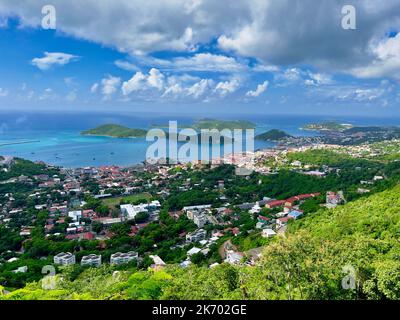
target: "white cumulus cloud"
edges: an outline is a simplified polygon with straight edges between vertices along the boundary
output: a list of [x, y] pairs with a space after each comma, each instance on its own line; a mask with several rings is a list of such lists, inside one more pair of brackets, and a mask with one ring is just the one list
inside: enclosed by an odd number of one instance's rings
[[251, 90], [246, 93], [246, 96], [251, 97], [256, 97], [260, 96], [263, 92], [265, 92], [269, 84], [269, 82], [268, 81], [264, 81], [263, 83], [258, 85], [256, 89], [256, 90], [253, 91]]
[[78, 59], [79, 57], [75, 55], [59, 52], [44, 52], [44, 56], [40, 58], [36, 58], [32, 59], [31, 64], [39, 68], [41, 70], [47, 70], [56, 65], [62, 66], [67, 64], [74, 60]]
[[110, 75], [106, 78], [103, 78], [101, 81], [102, 89], [101, 91], [103, 95], [105, 100], [107, 100], [111, 99], [111, 96], [117, 91], [119, 86], [120, 86], [121, 80], [119, 77], [115, 77]]
[[228, 81], [220, 82], [216, 85], [215, 90], [217, 92], [222, 96], [224, 96], [226, 95], [234, 92], [239, 88], [240, 84], [239, 80], [234, 78]]

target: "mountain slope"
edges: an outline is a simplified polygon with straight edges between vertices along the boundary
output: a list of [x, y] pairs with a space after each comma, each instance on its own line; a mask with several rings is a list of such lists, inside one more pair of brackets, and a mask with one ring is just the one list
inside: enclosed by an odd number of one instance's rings
[[40, 284], [30, 284], [25, 288], [0, 297], [4, 299], [334, 299], [400, 299], [400, 244], [398, 240], [400, 235], [400, 185], [394, 188], [353, 202], [335, 209], [319, 211], [289, 225], [287, 236], [277, 238], [266, 247], [256, 267], [233, 266], [223, 264], [212, 269], [193, 266], [185, 268], [170, 265], [161, 271], [120, 271], [117, 278], [113, 272], [113, 268], [109, 266], [84, 271], [76, 280], [70, 280], [73, 269], [67, 269], [57, 283], [57, 290], [43, 290]]

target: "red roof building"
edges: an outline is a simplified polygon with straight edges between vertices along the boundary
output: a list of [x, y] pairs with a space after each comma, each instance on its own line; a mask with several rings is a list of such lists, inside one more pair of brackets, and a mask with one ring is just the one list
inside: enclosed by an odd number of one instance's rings
[[272, 209], [273, 208], [279, 207], [284, 205], [286, 201], [284, 200], [276, 200], [272, 201], [266, 204], [266, 208]]
[[94, 238], [94, 234], [91, 232], [86, 232], [88, 233], [84, 233], [83, 238], [86, 240], [93, 240]]

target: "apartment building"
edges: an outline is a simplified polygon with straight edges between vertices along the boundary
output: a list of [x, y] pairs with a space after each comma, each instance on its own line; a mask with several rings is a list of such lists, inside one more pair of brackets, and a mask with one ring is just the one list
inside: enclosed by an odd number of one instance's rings
[[110, 258], [110, 264], [121, 265], [121, 264], [125, 264], [138, 259], [138, 253], [132, 251], [127, 253], [122, 253], [120, 252], [112, 254]]
[[65, 265], [74, 265], [76, 262], [75, 255], [74, 255], [71, 253], [67, 252], [67, 253], [62, 252], [54, 256], [53, 262], [54, 260], [54, 264]]
[[81, 261], [81, 266], [90, 266], [97, 267], [101, 265], [102, 263], [101, 259], [101, 255], [91, 254], [87, 256], [84, 256]]

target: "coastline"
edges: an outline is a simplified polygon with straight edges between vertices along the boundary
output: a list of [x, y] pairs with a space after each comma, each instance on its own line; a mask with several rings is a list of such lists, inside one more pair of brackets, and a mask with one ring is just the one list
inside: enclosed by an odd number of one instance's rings
[[30, 140], [26, 141], [22, 141], [14, 142], [4, 143], [0, 143], [0, 147], [4, 146], [17, 145], [23, 144], [36, 143], [40, 142], [40, 140]]
[[82, 136], [99, 137], [105, 137], [119, 139], [133, 139], [144, 138], [147, 136], [132, 136], [122, 137], [110, 135], [102, 134], [85, 134], [81, 133], [78, 135]]

